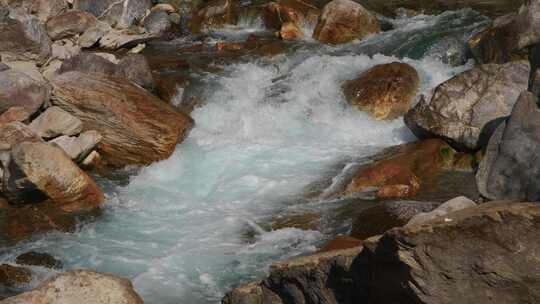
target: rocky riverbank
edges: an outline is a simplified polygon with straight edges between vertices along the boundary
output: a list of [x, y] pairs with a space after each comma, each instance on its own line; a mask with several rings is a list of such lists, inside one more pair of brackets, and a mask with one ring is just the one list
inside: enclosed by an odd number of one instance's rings
[[[494, 19], [485, 26], [481, 21], [473, 24], [482, 30], [473, 33], [464, 52], [446, 52], [441, 60], [450, 65], [461, 65], [471, 58], [470, 67], [434, 88], [433, 94], [424, 94], [421, 80], [427, 78], [415, 65], [399, 61], [377, 64], [339, 84], [349, 111], [366, 112], [366, 118], [386, 124], [401, 118], [419, 140], [390, 148], [369, 157], [339, 164], [328, 176], [308, 186], [299, 201], [333, 202], [338, 207], [310, 209], [309, 205], [296, 214], [279, 216], [257, 226], [270, 229], [320, 230], [337, 237], [315, 254], [272, 265], [267, 278], [234, 289], [223, 298], [223, 304], [306, 303], [448, 303], [455, 302], [532, 303], [540, 301], [537, 261], [540, 243], [536, 240], [540, 211], [535, 202], [540, 200], [536, 154], [540, 141], [538, 98], [540, 90], [539, 52], [540, 34], [540, 1], [463, 1], [459, 3], [412, 1], [391, 1], [383, 5], [375, 1], [332, 0], [328, 2], [284, 0], [247, 6], [234, 0], [198, 1], [27, 0], [19, 1], [0, 0], [0, 245], [6, 248], [53, 231], [73, 232], [100, 216], [107, 194], [98, 180], [110, 178], [120, 169], [147, 166], [170, 157], [188, 137], [196, 122], [190, 113], [205, 102], [197, 92], [190, 92], [194, 71], [212, 74], [219, 70], [221, 61], [263, 60], [292, 52], [305, 43], [327, 44], [329, 48], [371, 39], [395, 28], [389, 18], [470, 7]], [[25, 289], [36, 277], [29, 265], [62, 270], [62, 260], [42, 252], [28, 252], [0, 265], [0, 295], [11, 296], [0, 303], [143, 303], [128, 281], [109, 274], [76, 269], [54, 275], [31, 291]], [[242, 40], [213, 42], [209, 32], [229, 29], [248, 15], [257, 15], [265, 34], [249, 34]], [[189, 46], [171, 53], [161, 53], [152, 46], [176, 39], [191, 39]], [[285, 87], [273, 87], [269, 99]], [[306, 26], [314, 28], [310, 38], [306, 37]]]

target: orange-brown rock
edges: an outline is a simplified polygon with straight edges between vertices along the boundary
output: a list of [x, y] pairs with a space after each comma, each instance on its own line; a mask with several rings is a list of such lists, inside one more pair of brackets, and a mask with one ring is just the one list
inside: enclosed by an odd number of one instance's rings
[[292, 22], [287, 22], [282, 25], [282, 26], [279, 33], [280, 38], [284, 40], [298, 40], [303, 38], [304, 36], [303, 32], [302, 32], [296, 24]]
[[396, 154], [389, 158], [378, 161], [362, 168], [356, 173], [351, 182], [347, 187], [346, 194], [352, 194], [376, 188], [380, 198], [397, 197], [410, 197], [415, 195], [420, 188], [423, 181], [424, 180], [434, 176], [443, 170], [449, 168], [453, 165], [455, 152], [451, 147], [442, 140], [435, 139], [431, 139], [403, 145]]
[[104, 199], [103, 194], [93, 180], [85, 173], [56, 145], [39, 142], [22, 142], [12, 147], [9, 162], [5, 170], [3, 187], [4, 193], [10, 203], [20, 205], [43, 202], [50, 199], [62, 212], [77, 213], [90, 211], [100, 206]]
[[31, 114], [26, 110], [22, 107], [16, 106], [10, 108], [6, 111], [0, 115], [0, 125], [15, 122], [22, 122], [27, 121]]
[[53, 91], [53, 103], [74, 115], [83, 121], [84, 130], [97, 130], [103, 137], [98, 150], [104, 161], [111, 167], [122, 167], [126, 165], [141, 165], [168, 158], [174, 150], [177, 144], [183, 140], [193, 125], [193, 120], [187, 115], [176, 110], [171, 106], [139, 87], [127, 81], [77, 72], [68, 72], [57, 77], [52, 81]]
[[295, 0], [282, 0], [275, 2], [271, 2], [264, 6], [261, 12], [261, 16], [267, 29], [280, 30], [284, 23], [291, 22], [299, 26], [300, 26], [306, 23], [311, 23], [315, 24], [320, 14], [320, 9], [309, 1]]
[[19, 122], [13, 122], [6, 124], [0, 124], [0, 150], [8, 151], [15, 145], [21, 142], [27, 141], [31, 141], [38, 142], [42, 141], [41, 137], [34, 132], [31, 128], [24, 124]]
[[323, 43], [332, 44], [340, 44], [349, 42], [356, 39], [361, 39], [369, 35], [380, 32], [380, 25], [375, 16], [358, 3], [350, 0], [333, 0], [324, 6], [312, 37]]
[[347, 82], [344, 86], [344, 93], [349, 103], [379, 119], [394, 119], [405, 114], [409, 109], [414, 99], [419, 88], [420, 80], [417, 72], [411, 65], [395, 62], [393, 63], [378, 65], [361, 74], [358, 78]]
[[357, 239], [353, 237], [348, 236], [340, 235], [323, 246], [318, 252], [319, 253], [327, 252], [331, 251], [347, 249], [358, 247], [362, 245], [362, 240]]
[[46, 25], [48, 34], [53, 40], [57, 40], [70, 37], [79, 34], [81, 34], [88, 29], [96, 25], [97, 21], [95, 16], [87, 12], [79, 11], [73, 10], [75, 11], [69, 11], [54, 17], [48, 20]]

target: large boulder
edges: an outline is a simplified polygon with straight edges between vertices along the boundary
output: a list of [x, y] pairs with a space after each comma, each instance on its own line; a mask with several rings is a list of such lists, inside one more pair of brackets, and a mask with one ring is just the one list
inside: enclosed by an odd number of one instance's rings
[[76, 35], [84, 33], [88, 29], [93, 27], [97, 24], [97, 20], [95, 16], [89, 13], [82, 11], [69, 11], [64, 13], [57, 16], [53, 17], [47, 21], [46, 25], [48, 34], [53, 40], [57, 40], [70, 37]]
[[428, 223], [393, 229], [378, 237], [374, 237], [364, 241], [363, 247], [327, 252], [276, 264], [270, 268], [270, 275], [261, 281], [244, 285], [228, 293], [222, 303], [231, 304], [364, 303], [417, 303], [421, 304], [460, 303], [492, 303], [496, 304], [535, 303], [540, 302], [540, 264], [535, 262], [540, 251], [540, 243], [536, 240], [540, 229], [540, 205], [532, 203], [499, 203], [486, 204], [451, 213]]
[[25, 61], [32, 60], [41, 63], [45, 62], [51, 54], [51, 41], [46, 32], [45, 27], [41, 21], [35, 17], [23, 14], [21, 15], [14, 15], [13, 19], [6, 16], [0, 16], [0, 55], [3, 61], [14, 61], [21, 60]]
[[171, 155], [177, 144], [182, 141], [193, 125], [193, 120], [188, 116], [179, 112], [143, 89], [127, 81], [94, 74], [85, 74], [78, 72], [70, 72], [59, 75], [52, 81], [53, 91], [53, 103], [82, 120], [84, 125], [84, 130], [97, 130], [103, 137], [98, 151], [109, 166], [118, 167], [133, 164], [147, 164], [167, 158]]
[[125, 29], [135, 24], [139, 21], [142, 20], [148, 10], [152, 8], [152, 0], [75, 0], [73, 3], [73, 8], [79, 10], [89, 12], [99, 19], [108, 23], [114, 27], [121, 29]]
[[65, 0], [33, 0], [30, 10], [31, 13], [37, 16], [38, 19], [45, 22], [50, 18], [58, 15], [68, 10], [69, 8], [68, 2]]
[[349, 103], [370, 114], [378, 119], [393, 119], [403, 115], [408, 111], [415, 97], [420, 85], [420, 80], [417, 72], [411, 65], [395, 62], [393, 63], [378, 65], [365, 72], [355, 79], [347, 82], [344, 86], [344, 92]]
[[103, 194], [93, 180], [85, 173], [59, 148], [50, 144], [38, 142], [22, 142], [12, 147], [9, 163], [5, 168], [4, 174], [3, 191], [11, 204], [27, 204], [43, 202], [50, 199], [61, 211], [71, 213], [83, 213], [97, 208], [104, 200]]
[[477, 175], [477, 183], [481, 194], [489, 199], [496, 200], [502, 199], [536, 201], [540, 200], [540, 184], [538, 180], [540, 176], [540, 166], [536, 160], [538, 149], [540, 149], [540, 110], [537, 105], [537, 98], [529, 92], [523, 92], [515, 105], [507, 122], [499, 127], [490, 140], [485, 156], [480, 165]]
[[48, 101], [50, 92], [49, 88], [45, 85], [20, 72], [17, 72], [10, 70], [0, 72], [0, 114], [12, 107], [20, 107], [27, 111], [30, 114], [35, 113], [44, 103]]
[[43, 283], [34, 290], [0, 301], [1, 304], [73, 304], [77, 303], [92, 304], [144, 304], [139, 295], [135, 292], [131, 283], [129, 280], [108, 274], [84, 270], [73, 270], [55, 276]]
[[408, 127], [419, 137], [441, 137], [459, 148], [475, 150], [485, 147], [489, 138], [497, 126], [505, 117], [509, 115], [520, 93], [528, 87], [530, 67], [528, 61], [517, 61], [501, 65], [493, 64], [488, 64], [477, 66], [470, 70], [458, 75], [438, 86], [429, 104], [424, 98], [412, 109], [405, 115], [405, 121]]
[[376, 17], [362, 6], [358, 3], [350, 0], [333, 0], [324, 6], [313, 34], [313, 38], [323, 43], [334, 44], [346, 43], [356, 39], [362, 39], [368, 35], [380, 32], [380, 26]]
[[48, 107], [46, 111], [33, 120], [30, 126], [37, 134], [43, 138], [53, 138], [62, 135], [78, 135], [82, 130], [82, 122], [77, 118], [58, 107]]

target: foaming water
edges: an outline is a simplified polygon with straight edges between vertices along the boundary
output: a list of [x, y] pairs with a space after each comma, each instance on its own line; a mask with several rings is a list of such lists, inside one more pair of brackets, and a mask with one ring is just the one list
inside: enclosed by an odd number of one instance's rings
[[218, 303], [224, 292], [240, 283], [260, 278], [272, 262], [311, 252], [327, 237], [318, 232], [289, 229], [267, 231], [259, 226], [263, 219], [293, 201], [306, 185], [318, 179], [325, 169], [344, 156], [360, 156], [376, 149], [412, 140], [412, 136], [400, 119], [387, 122], [376, 121], [346, 104], [341, 88], [343, 82], [378, 64], [399, 61], [409, 63], [418, 70], [421, 80], [421, 93], [428, 94], [438, 84], [468, 67], [451, 67], [431, 57], [418, 60], [381, 55], [367, 56], [355, 51], [344, 54], [320, 51], [314, 54], [305, 48], [291, 55], [225, 66], [221, 75], [205, 75], [201, 91], [206, 103], [191, 113], [197, 124], [186, 141], [180, 145], [170, 158], [142, 169], [124, 186], [107, 183], [107, 200], [104, 215], [95, 222], [84, 226], [75, 234], [53, 233], [16, 246], [3, 255], [2, 260], [13, 261], [15, 256], [29, 250], [45, 251], [62, 259], [67, 268], [89, 268], [115, 273], [132, 279], [137, 290], [149, 304], [179, 304]]

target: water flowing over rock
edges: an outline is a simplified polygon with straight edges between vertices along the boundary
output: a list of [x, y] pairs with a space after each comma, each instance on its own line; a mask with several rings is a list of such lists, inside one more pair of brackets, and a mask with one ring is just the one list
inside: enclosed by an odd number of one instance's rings
[[316, 24], [317, 20], [321, 13], [319, 8], [309, 1], [293, 0], [282, 0], [275, 2], [271, 2], [264, 6], [261, 12], [261, 16], [266, 27], [266, 28], [280, 31], [284, 24], [288, 23], [292, 23], [299, 27], [308, 24]]
[[513, 109], [508, 121], [500, 126], [491, 138], [484, 158], [477, 173], [477, 181], [480, 193], [487, 198], [494, 200], [504, 199], [515, 200], [525, 200], [536, 201], [540, 200], [540, 184], [538, 180], [540, 176], [540, 168], [536, 161], [537, 152], [540, 147], [540, 110], [537, 105], [537, 98], [530, 93], [524, 91], [519, 98]]
[[509, 62], [503, 65], [491, 64], [480, 65], [453, 78], [438, 86], [430, 102], [423, 99], [405, 115], [405, 121], [408, 127], [419, 137], [439, 137], [449, 141], [457, 147], [474, 150], [484, 147], [496, 127], [505, 117], [509, 115], [520, 93], [528, 88], [530, 66], [527, 61]]
[[126, 279], [115, 276], [114, 275], [84, 270], [74, 270], [68, 272], [62, 273], [46, 281], [34, 290], [0, 301], [1, 304], [72, 304], [76, 303], [95, 304], [143, 304], [142, 300], [134, 290], [132, 284]]
[[536, 237], [540, 229], [540, 205], [532, 203], [512, 203], [501, 202], [487, 204], [451, 213], [428, 223], [393, 229], [383, 235], [366, 240], [363, 247], [344, 250], [338, 250], [301, 258], [277, 264], [271, 267], [269, 276], [260, 282], [247, 284], [228, 293], [221, 303], [228, 304], [343, 303], [482, 303], [487, 300], [499, 304], [522, 303], [535, 303], [539, 301], [540, 271], [538, 263], [532, 263], [540, 249]]
[[333, 0], [324, 6], [320, 17], [312, 37], [323, 43], [338, 44], [349, 42], [356, 39], [361, 39], [368, 35], [380, 32], [380, 26], [378, 20], [368, 11], [361, 5], [350, 0]]
[[34, 142], [22, 142], [12, 148], [9, 162], [4, 173], [4, 193], [11, 204], [25, 204], [38, 203], [50, 199], [59, 209], [69, 213], [77, 213], [94, 210], [105, 200], [103, 194], [91, 178], [74, 164], [71, 160], [60, 148], [46, 143]]
[[191, 23], [191, 29], [195, 34], [206, 28], [213, 28], [220, 27], [227, 24], [236, 24], [238, 19], [238, 0], [213, 0], [208, 2], [207, 2], [192, 16]]
[[117, 167], [133, 164], [147, 164], [169, 157], [178, 143], [182, 141], [193, 124], [193, 120], [188, 116], [177, 111], [173, 108], [149, 93], [125, 80], [111, 78], [93, 74], [83, 74], [79, 72], [69, 72], [61, 75], [53, 80], [53, 103], [57, 105], [83, 121], [84, 130], [97, 130], [103, 137], [98, 151], [110, 166]]
[[73, 5], [73, 9], [81, 10], [89, 12], [101, 20], [105, 21], [115, 28], [124, 29], [128, 28], [143, 18], [148, 10], [152, 8], [152, 0], [74, 0]]
[[33, 114], [42, 107], [44, 103], [48, 101], [50, 92], [49, 88], [43, 84], [22, 73], [10, 70], [0, 72], [0, 114], [12, 107], [20, 107], [27, 111], [29, 114]]
[[356, 79], [347, 82], [344, 86], [344, 92], [349, 103], [369, 113], [378, 119], [394, 119], [406, 113], [410, 107], [419, 87], [420, 82], [418, 74], [414, 68], [407, 64], [394, 62], [394, 63], [379, 65], [365, 72]]
[[83, 33], [90, 28], [96, 25], [97, 21], [94, 15], [86, 12], [80, 11], [70, 11], [54, 17], [48, 20], [46, 25], [48, 34], [53, 40], [57, 40], [70, 37], [76, 35]]

